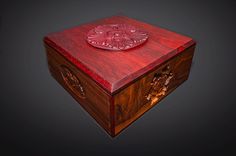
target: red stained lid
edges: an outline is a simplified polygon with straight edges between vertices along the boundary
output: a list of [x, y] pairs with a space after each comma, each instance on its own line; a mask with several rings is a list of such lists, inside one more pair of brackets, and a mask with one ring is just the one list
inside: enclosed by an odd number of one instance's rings
[[[134, 80], [168, 59], [174, 56], [195, 43], [191, 38], [181, 35], [171, 31], [142, 22], [123, 16], [114, 16], [86, 24], [47, 35], [44, 39], [45, 43], [55, 49], [76, 66], [89, 76], [109, 93], [113, 93]], [[100, 25], [115, 25], [113, 24], [123, 25], [123, 24], [131, 26], [137, 30], [142, 30], [139, 32], [145, 32], [148, 38], [144, 37], [143, 44], [138, 44], [133, 47], [127, 47], [122, 50], [118, 46], [114, 46], [116, 49], [101, 49], [102, 41], [99, 46], [95, 47], [88, 42], [90, 31], [96, 29]], [[110, 42], [109, 44], [115, 44]], [[110, 51], [115, 50], [117, 51]]]

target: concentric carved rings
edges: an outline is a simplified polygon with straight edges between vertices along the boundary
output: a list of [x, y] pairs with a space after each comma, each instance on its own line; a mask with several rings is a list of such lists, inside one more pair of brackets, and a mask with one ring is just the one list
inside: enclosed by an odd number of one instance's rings
[[110, 24], [108, 25], [100, 25], [89, 31], [87, 35], [87, 39], [88, 43], [95, 47], [103, 49], [112, 50], [125, 50], [136, 47], [137, 46], [144, 43], [148, 38], [148, 33], [145, 31], [137, 28], [131, 25], [125, 24]]
[[75, 94], [81, 98], [86, 98], [84, 89], [79, 79], [67, 66], [63, 65], [61, 65], [61, 74], [65, 83]]

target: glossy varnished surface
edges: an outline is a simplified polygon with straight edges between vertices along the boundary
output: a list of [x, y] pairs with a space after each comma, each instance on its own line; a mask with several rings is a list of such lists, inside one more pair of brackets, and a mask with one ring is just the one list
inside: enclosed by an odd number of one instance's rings
[[[157, 27], [123, 16], [112, 16], [114, 17], [107, 18], [93, 22], [59, 32], [50, 34], [44, 39], [46, 43], [54, 48], [78, 68], [90, 77], [109, 93], [113, 94], [126, 85], [130, 83], [150, 70], [151, 70], [162, 63], [166, 60], [174, 56], [193, 44], [195, 43], [191, 38]], [[148, 41], [142, 45], [126, 51], [112, 52], [96, 48], [95, 48], [87, 43], [86, 38], [88, 31], [97, 26], [103, 24], [113, 24], [116, 23], [124, 23], [129, 24], [147, 31], [149, 35]]]
[[[110, 110], [111, 112], [110, 102], [112, 97], [108, 94], [105, 91], [86, 75], [79, 70], [62, 56], [52, 48], [46, 45], [46, 49], [49, 69], [52, 75], [79, 103], [99, 124], [102, 127], [111, 135], [111, 129], [115, 126], [111, 126], [111, 117]], [[69, 74], [73, 74], [73, 77], [77, 77], [75, 78], [78, 79], [80, 86], [78, 91], [75, 90], [75, 86], [73, 83], [68, 84], [64, 77], [64, 74], [65, 68], [70, 71]], [[80, 87], [83, 87], [82, 94]]]
[[[46, 45], [49, 69], [52, 75], [81, 105], [111, 136], [115, 136], [119, 133], [143, 114], [158, 103], [162, 99], [166, 96], [184, 81], [188, 78], [189, 73], [191, 65], [195, 45], [188, 48], [181, 53], [177, 55], [173, 58], [165, 61], [162, 65], [158, 66], [152, 70], [138, 78], [137, 80], [131, 83], [120, 91], [113, 95], [109, 94], [93, 80], [91, 79], [79, 69], [73, 65], [61, 55], [51, 47]], [[159, 97], [158, 101], [151, 101], [147, 98], [149, 94], [152, 87], [153, 80], [156, 74], [164, 71], [168, 67], [173, 76], [168, 84], [168, 88], [165, 94]], [[68, 73], [64, 74], [66, 70]], [[70, 83], [66, 82], [70, 80]]]
[[[92, 23], [86, 24], [56, 33], [50, 34], [44, 38], [47, 53], [49, 68], [52, 75], [81, 105], [111, 136], [115, 136], [144, 113], [151, 108], [188, 78], [195, 46], [195, 42], [190, 38], [141, 22], [122, 16], [114, 16], [114, 17], [103, 19]], [[108, 24], [123, 23], [130, 24], [138, 28], [145, 30], [149, 34], [149, 38], [145, 43], [134, 48], [123, 51], [112, 51], [96, 48], [87, 43], [87, 32], [98, 25]]]
[[[190, 70], [193, 54], [195, 46], [191, 46], [191, 47], [187, 49], [182, 53], [171, 59], [167, 61], [152, 71], [151, 71], [125, 89], [118, 93], [114, 97], [114, 114], [115, 136], [139, 117], [148, 110], [157, 104], [162, 99], [166, 96], [188, 78]], [[169, 71], [173, 74], [168, 84], [168, 88], [164, 94], [160, 96], [158, 94], [158, 100], [154, 101], [150, 101], [147, 97], [150, 92], [152, 85], [155, 75], [165, 71], [167, 67], [169, 67]], [[163, 86], [157, 86], [161, 88]]]

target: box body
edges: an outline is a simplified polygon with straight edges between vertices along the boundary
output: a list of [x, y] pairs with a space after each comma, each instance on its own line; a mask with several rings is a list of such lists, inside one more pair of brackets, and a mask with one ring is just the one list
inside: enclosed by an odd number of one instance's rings
[[[56, 33], [49, 34], [44, 39], [48, 61], [49, 69], [52, 75], [78, 102], [111, 136], [115, 136], [139, 117], [148, 110], [154, 106], [162, 99], [188, 78], [195, 46], [196, 44], [191, 38], [129, 18], [121, 16], [114, 16]], [[89, 30], [97, 25], [112, 23], [128, 23], [147, 30], [150, 34], [148, 41], [144, 45], [125, 51], [113, 52], [95, 48], [85, 42], [85, 38], [86, 34]]]

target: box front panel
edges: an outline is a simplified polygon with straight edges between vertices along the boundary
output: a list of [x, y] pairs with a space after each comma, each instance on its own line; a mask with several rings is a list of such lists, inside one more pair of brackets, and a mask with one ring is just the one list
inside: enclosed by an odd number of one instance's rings
[[126, 127], [148, 110], [159, 102], [163, 98], [167, 95], [188, 78], [189, 73], [191, 65], [195, 45], [190, 47], [183, 52], [171, 59], [167, 61], [163, 64], [147, 74], [140, 78], [136, 81], [115, 95], [114, 100], [114, 108], [115, 114], [114, 120], [115, 130], [115, 134], [117, 134]]
[[53, 77], [71, 94], [88, 113], [111, 135], [110, 107], [110, 102], [111, 96], [110, 96], [104, 91], [93, 81], [80, 71], [52, 48], [50, 46], [46, 45], [48, 64], [49, 69]]

